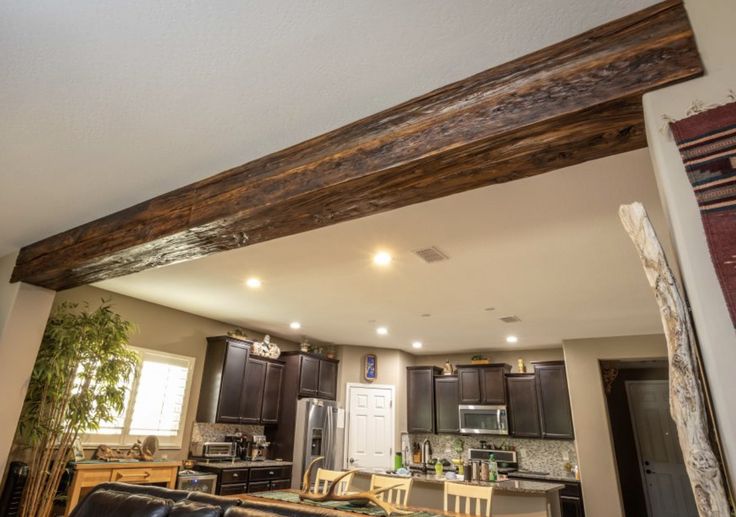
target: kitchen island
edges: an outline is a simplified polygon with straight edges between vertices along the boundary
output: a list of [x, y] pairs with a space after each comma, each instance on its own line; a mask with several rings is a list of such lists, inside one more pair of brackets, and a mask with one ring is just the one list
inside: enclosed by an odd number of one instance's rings
[[[493, 502], [493, 517], [561, 517], [559, 492], [565, 487], [562, 483], [536, 481], [519, 479], [512, 479], [495, 482], [466, 482], [458, 480], [447, 480], [443, 477], [439, 478], [434, 474], [416, 474], [412, 476], [413, 484], [408, 502], [409, 506], [425, 508], [442, 511], [444, 507], [444, 482], [468, 483], [473, 485], [488, 486], [494, 487]], [[372, 472], [362, 471], [356, 471], [351, 487], [354, 490], [367, 490], [369, 486]]]

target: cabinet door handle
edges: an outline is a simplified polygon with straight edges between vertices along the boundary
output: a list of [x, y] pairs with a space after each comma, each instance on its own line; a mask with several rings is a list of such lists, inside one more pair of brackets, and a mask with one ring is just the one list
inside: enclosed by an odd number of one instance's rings
[[237, 473], [233, 473], [233, 477], [236, 478], [240, 477], [239, 476], [239, 474]]
[[268, 474], [272, 476], [275, 474], [273, 471], [269, 471], [269, 472]]

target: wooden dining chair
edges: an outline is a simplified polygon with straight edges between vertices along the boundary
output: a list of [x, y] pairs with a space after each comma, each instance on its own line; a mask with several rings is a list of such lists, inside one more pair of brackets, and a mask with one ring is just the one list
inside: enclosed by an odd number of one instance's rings
[[[444, 487], [444, 512], [452, 511], [468, 515], [491, 517], [491, 512], [493, 489], [492, 487], [476, 486], [457, 483], [445, 482]], [[450, 496], [454, 496], [455, 500], [454, 505], [454, 510], [449, 510], [449, 500]], [[461, 510], [460, 500], [465, 498], [464, 510]], [[471, 514], [471, 502], [474, 502], [475, 508], [475, 512]], [[482, 503], [485, 502], [485, 512], [482, 511]]]
[[[330, 486], [338, 476], [344, 474], [344, 472], [330, 470], [319, 468], [316, 475], [314, 487], [314, 493], [326, 494]], [[352, 472], [339, 481], [339, 485], [334, 493], [341, 495], [345, 493], [349, 490], [354, 474]]]
[[370, 490], [378, 489], [398, 485], [394, 488], [382, 493], [377, 496], [382, 500], [392, 504], [403, 506], [407, 506], [412, 483], [412, 479], [377, 475], [375, 474], [371, 476]]

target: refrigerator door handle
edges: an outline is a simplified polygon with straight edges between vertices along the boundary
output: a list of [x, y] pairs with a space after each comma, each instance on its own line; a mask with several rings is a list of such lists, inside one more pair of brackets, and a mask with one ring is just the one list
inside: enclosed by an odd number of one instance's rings
[[325, 427], [326, 431], [326, 441], [325, 441], [323, 453], [325, 457], [324, 464], [324, 468], [334, 470], [333, 455], [333, 421], [332, 408], [327, 406], [326, 411], [326, 423]]

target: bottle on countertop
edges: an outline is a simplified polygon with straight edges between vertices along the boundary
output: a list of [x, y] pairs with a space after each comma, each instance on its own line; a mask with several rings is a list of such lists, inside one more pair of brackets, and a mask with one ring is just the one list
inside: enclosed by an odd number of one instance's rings
[[485, 461], [482, 461], [480, 467], [480, 481], [486, 482], [489, 481], [490, 476], [490, 472], [489, 463]]
[[472, 480], [472, 465], [470, 459], [466, 460], [463, 466], [463, 480], [467, 482]]
[[492, 482], [498, 481], [498, 466], [495, 457], [492, 452], [489, 457], [489, 481], [494, 481]]
[[412, 452], [412, 463], [416, 464], [420, 464], [422, 460], [422, 455], [421, 448], [418, 442], [413, 443]]

